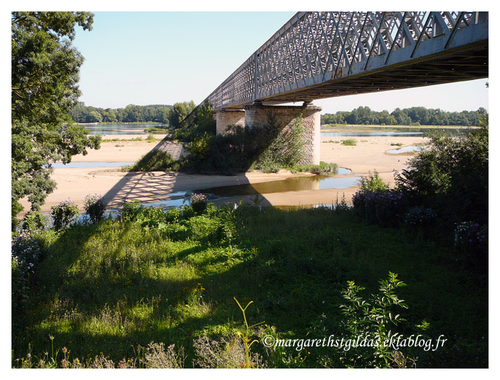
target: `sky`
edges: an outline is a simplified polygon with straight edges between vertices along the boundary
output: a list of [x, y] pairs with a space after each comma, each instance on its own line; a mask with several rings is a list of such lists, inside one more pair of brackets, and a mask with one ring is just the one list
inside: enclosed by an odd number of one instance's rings
[[[83, 94], [80, 99], [85, 105], [103, 108], [123, 108], [129, 105], [170, 104], [192, 100], [198, 105], [219, 85], [295, 14], [295, 10], [283, 12], [273, 11], [261, 12], [239, 11], [162, 11], [128, 11], [123, 12], [107, 11], [95, 12], [93, 31], [79, 29], [73, 44], [85, 57], [80, 76], [80, 89]], [[391, 112], [396, 108], [405, 108], [420, 106], [452, 112], [465, 110], [472, 111], [482, 107], [489, 110], [489, 91], [486, 79], [414, 89], [390, 91], [381, 93], [346, 96], [333, 99], [318, 100], [313, 103], [323, 108], [323, 113], [334, 113], [338, 111], [350, 111], [360, 106], [367, 106], [376, 111], [386, 110]]]
[[[334, 3], [324, 0], [289, 0], [285, 1], [255, 0], [248, 2], [192, 0], [183, 2], [142, 0], [138, 2], [123, 2], [96, 0], [70, 3], [60, 0], [46, 0], [42, 2], [31, 0], [17, 0], [14, 10], [85, 10], [95, 13], [93, 31], [84, 31], [79, 27], [73, 44], [86, 59], [81, 68], [79, 85], [82, 95], [79, 100], [90, 106], [102, 108], [123, 108], [129, 105], [172, 104], [192, 100], [198, 105], [299, 10], [337, 11], [373, 9], [373, 3], [362, 0], [352, 4], [348, 2]], [[490, 78], [430, 87], [346, 96], [315, 101], [314, 104], [323, 108], [323, 114], [350, 111], [361, 106], [367, 106], [376, 111], [422, 106], [451, 112], [474, 111], [481, 107], [489, 110], [493, 88], [490, 68]], [[13, 6], [5, 2], [2, 6], [1, 19], [3, 51], [8, 51], [10, 45], [9, 34], [10, 24], [9, 19]], [[441, 9], [469, 9], [471, 2], [462, 0], [449, 1], [439, 1]], [[399, 9], [401, 1], [385, 0], [376, 8]], [[418, 9], [435, 9], [435, 1], [419, 0]], [[489, 10], [491, 2], [476, 0], [476, 9]], [[9, 76], [3, 75], [5, 95], [10, 98]], [[5, 111], [10, 113], [6, 102]], [[495, 50], [490, 47], [492, 57]], [[490, 27], [490, 34], [496, 30]]]

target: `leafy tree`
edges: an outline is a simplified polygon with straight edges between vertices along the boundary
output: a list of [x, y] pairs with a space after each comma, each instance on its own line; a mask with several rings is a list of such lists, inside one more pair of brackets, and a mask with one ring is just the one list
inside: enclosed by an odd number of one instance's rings
[[190, 101], [192, 102], [175, 103], [169, 115], [169, 123], [171, 127], [178, 128], [183, 120], [196, 108], [194, 101]]
[[84, 103], [79, 102], [70, 112], [72, 120], [79, 123], [102, 122], [155, 122], [164, 124], [168, 124], [168, 117], [170, 110], [173, 107], [166, 105], [149, 105], [147, 106], [129, 105], [124, 109], [123, 108], [117, 109], [108, 108], [106, 109], [89, 106], [85, 106]]
[[130, 122], [136, 122], [141, 121], [142, 117], [142, 114], [139, 106], [138, 106], [131, 104], [132, 105], [128, 105], [125, 109], [126, 113], [126, 120]]
[[386, 125], [396, 125], [397, 123], [396, 118], [392, 115], [388, 113], [389, 112], [385, 110], [378, 114], [378, 118], [374, 119], [378, 122], [375, 124]]
[[85, 121], [87, 123], [98, 123], [102, 121], [103, 119], [103, 117], [99, 111], [98, 109], [93, 108], [91, 109], [90, 109], [86, 116]]
[[158, 122], [165, 124], [168, 124], [169, 122], [169, 118], [170, 108], [162, 107], [164, 108], [160, 108], [157, 110], [158, 116]]
[[411, 124], [411, 120], [409, 116], [407, 114], [405, 110], [401, 110], [400, 108], [396, 108], [391, 114], [396, 120], [396, 124], [399, 125], [409, 125]]
[[423, 107], [414, 107], [402, 110], [397, 108], [390, 114], [385, 110], [381, 112], [373, 111], [368, 107], [359, 107], [349, 112], [340, 111], [335, 114], [326, 114], [321, 116], [321, 124], [348, 124], [361, 125], [365, 124], [384, 125], [435, 125], [442, 126], [446, 125], [455, 126], [479, 126], [483, 118], [488, 114], [484, 108], [480, 108], [476, 111], [448, 112], [437, 109], [427, 109]]
[[72, 109], [70, 112], [71, 117], [74, 122], [80, 123], [84, 123], [86, 122], [86, 118], [88, 114], [88, 111], [85, 106], [83, 102], [78, 102]]
[[117, 120], [117, 116], [115, 110], [110, 108], [107, 108], [103, 113], [103, 121], [106, 122], [116, 122]]
[[33, 210], [39, 210], [46, 197], [57, 185], [50, 177], [52, 171], [51, 164], [56, 161], [69, 162], [74, 154], [87, 154], [87, 148], [99, 149], [100, 138], [96, 136], [88, 136], [88, 131], [72, 122], [69, 112], [77, 103], [80, 92], [78, 88], [79, 69], [84, 59], [71, 43], [75, 36], [76, 25], [90, 31], [93, 21], [93, 14], [86, 12], [13, 12], [11, 16], [12, 90], [12, 159], [12, 210], [13, 216], [23, 209], [18, 200], [27, 196]]
[[[173, 131], [172, 138], [183, 141], [187, 141], [191, 142], [200, 138], [204, 139], [208, 136], [215, 136], [216, 132], [216, 125], [213, 108], [209, 101], [206, 101], [198, 107], [195, 107], [193, 102], [186, 106], [187, 103], [176, 103], [170, 114], [169, 118], [179, 110], [184, 109], [183, 114], [186, 116], [176, 116], [174, 122], [176, 123], [180, 118], [180, 121]], [[187, 112], [186, 107], [194, 107], [192, 111]]]
[[488, 223], [488, 125], [485, 119], [480, 128], [467, 130], [459, 137], [448, 136], [444, 134], [434, 133], [431, 137], [430, 148], [421, 152], [409, 162], [409, 168], [396, 176], [397, 187], [416, 205], [420, 205], [438, 210], [443, 218], [448, 220], [451, 224], [472, 221], [482, 224]]

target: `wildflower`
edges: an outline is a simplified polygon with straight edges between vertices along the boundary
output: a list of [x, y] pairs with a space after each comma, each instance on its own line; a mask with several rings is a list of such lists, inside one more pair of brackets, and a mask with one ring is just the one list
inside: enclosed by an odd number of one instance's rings
[[206, 208], [208, 199], [206, 195], [202, 194], [199, 194], [193, 193], [190, 199], [190, 203], [195, 213], [199, 213], [203, 212]]

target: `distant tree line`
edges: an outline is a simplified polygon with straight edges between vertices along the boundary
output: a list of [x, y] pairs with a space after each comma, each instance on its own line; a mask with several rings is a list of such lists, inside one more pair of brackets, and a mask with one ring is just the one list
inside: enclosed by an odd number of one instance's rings
[[[437, 109], [427, 109], [423, 107], [416, 107], [401, 109], [397, 108], [391, 114], [387, 111], [374, 111], [367, 107], [361, 106], [351, 111], [339, 111], [334, 114], [325, 114], [321, 116], [321, 124], [385, 125], [412, 125], [473, 126], [478, 126], [481, 120], [487, 115], [487, 110], [481, 107], [476, 111], [448, 112]], [[109, 108], [104, 109], [85, 105], [79, 101], [70, 112], [71, 119], [78, 123], [85, 123], [118, 122], [122, 123], [145, 122], [151, 122], [169, 125], [174, 128], [178, 128], [182, 120], [196, 108], [194, 101], [180, 102], [173, 105], [148, 105], [144, 106], [130, 105], [124, 108], [113, 109]]]
[[334, 114], [325, 114], [321, 116], [321, 124], [342, 124], [365, 125], [407, 125], [411, 126], [418, 125], [462, 126], [476, 126], [480, 125], [480, 120], [487, 116], [487, 110], [481, 107], [476, 111], [449, 112], [438, 109], [429, 109], [422, 107], [416, 107], [401, 109], [397, 108], [391, 113], [384, 111], [381, 112], [373, 111], [368, 107], [360, 107], [351, 111], [340, 111]]
[[81, 102], [77, 103], [70, 112], [71, 119], [77, 123], [100, 123], [102, 122], [115, 123], [154, 122], [169, 125], [176, 128], [184, 118], [196, 107], [193, 101], [191, 102], [187, 102], [177, 103], [173, 105], [152, 105], [140, 106], [131, 104], [123, 108], [114, 109], [110, 108], [100, 108], [88, 106]]

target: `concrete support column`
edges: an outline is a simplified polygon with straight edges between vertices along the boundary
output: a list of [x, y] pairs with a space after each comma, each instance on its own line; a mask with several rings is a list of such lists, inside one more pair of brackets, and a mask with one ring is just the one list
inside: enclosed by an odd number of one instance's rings
[[222, 110], [216, 111], [216, 134], [223, 134], [226, 132], [226, 128], [231, 125], [238, 125], [244, 127], [245, 125], [245, 111], [238, 109], [228, 109], [226, 110]]
[[304, 137], [304, 151], [305, 155], [304, 164], [320, 164], [320, 124], [321, 108], [313, 105], [301, 106], [266, 106], [258, 105], [245, 106], [245, 124], [252, 128], [263, 126], [268, 123], [268, 117], [270, 113], [276, 118], [277, 123], [283, 126], [284, 131], [295, 123], [298, 117], [302, 116], [302, 124], [305, 130]]

